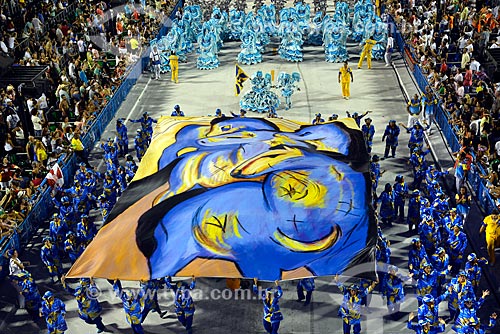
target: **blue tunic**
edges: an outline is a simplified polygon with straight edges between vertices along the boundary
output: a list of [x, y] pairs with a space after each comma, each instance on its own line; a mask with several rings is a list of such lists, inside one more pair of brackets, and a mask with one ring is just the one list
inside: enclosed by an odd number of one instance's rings
[[49, 334], [56, 333], [61, 333], [67, 330], [67, 325], [64, 316], [66, 312], [65, 308], [65, 304], [60, 300], [55, 297], [51, 305], [45, 300], [42, 302], [41, 313], [43, 317], [45, 317], [46, 322], [47, 326], [47, 330]]
[[[282, 297], [283, 293], [281, 286], [278, 285], [275, 290], [272, 298], [268, 301], [267, 297], [268, 293], [272, 292], [273, 288], [268, 288], [261, 292], [261, 296], [263, 303], [263, 319], [268, 322], [273, 323], [279, 322], [284, 319], [280, 309], [279, 303], [279, 299]], [[256, 295], [259, 292], [257, 286], [253, 284], [253, 291]]]
[[389, 146], [398, 146], [398, 140], [400, 132], [400, 127], [396, 125], [394, 128], [388, 125], [387, 125], [383, 135], [383, 139], [385, 139], [386, 145]]
[[363, 289], [352, 296], [348, 288], [345, 287], [342, 283], [338, 282], [337, 284], [340, 290], [343, 295], [343, 301], [338, 313], [343, 319], [343, 321], [350, 325], [356, 325], [360, 324], [361, 320], [361, 311], [362, 299], [370, 293], [370, 288]]
[[392, 192], [387, 192], [383, 191], [376, 202], [381, 203], [380, 208], [380, 215], [381, 219], [394, 217], [395, 213], [394, 208], [394, 193]]

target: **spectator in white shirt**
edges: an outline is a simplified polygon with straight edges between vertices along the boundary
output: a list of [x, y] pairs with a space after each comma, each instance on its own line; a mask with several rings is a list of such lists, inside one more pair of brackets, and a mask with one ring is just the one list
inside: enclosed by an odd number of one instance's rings
[[42, 23], [36, 15], [32, 20], [32, 24], [35, 31], [35, 36], [37, 36], [37, 37], [41, 35], [43, 31], [42, 26], [43, 26]]
[[473, 52], [474, 48], [473, 43], [471, 39], [470, 38], [467, 42], [467, 45], [465, 47], [471, 55]]
[[498, 156], [500, 156], [500, 141], [497, 141], [495, 144], [495, 149], [497, 153]]
[[16, 37], [16, 33], [13, 33], [9, 35], [8, 40], [8, 49], [11, 51], [13, 51], [15, 47]]
[[461, 81], [457, 83], [457, 87], [456, 92], [457, 96], [461, 99], [464, 97], [465, 93], [464, 86], [463, 87], [463, 82]]
[[457, 68], [456, 71], [456, 73], [454, 77], [454, 81], [457, 83], [459, 82], [463, 82], [463, 76], [461, 72], [460, 73], [460, 69]]
[[2, 52], [6, 55], [10, 54], [9, 53], [9, 50], [6, 44], [3, 39], [2, 37], [0, 40], [0, 48]]
[[17, 250], [10, 250], [9, 252], [10, 258], [11, 256], [9, 263], [9, 274], [15, 276], [22, 274], [25, 269], [25, 268], [22, 262], [18, 259], [18, 255]]
[[31, 111], [31, 118], [33, 125], [33, 126], [35, 133], [35, 137], [40, 138], [42, 135], [43, 126], [42, 121], [38, 116], [36, 108]]
[[394, 46], [394, 39], [390, 33], [388, 36], [386, 50], [384, 57], [386, 65], [384, 66], [388, 66], [391, 64], [391, 60]]
[[474, 73], [479, 71], [480, 69], [480, 64], [473, 56], [471, 59], [470, 68], [473, 72]]

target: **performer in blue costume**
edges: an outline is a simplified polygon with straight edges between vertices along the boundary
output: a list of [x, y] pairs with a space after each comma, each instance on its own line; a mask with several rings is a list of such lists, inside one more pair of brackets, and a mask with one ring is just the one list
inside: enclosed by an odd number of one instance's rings
[[240, 101], [240, 106], [242, 109], [255, 111], [261, 113], [267, 113], [272, 107], [276, 109], [279, 107], [280, 101], [278, 97], [274, 92], [270, 91], [271, 84], [270, 75], [268, 74], [264, 77], [262, 72], [258, 70], [254, 75], [251, 80], [252, 84], [252, 90], [244, 95]]
[[202, 23], [202, 13], [201, 9], [199, 5], [193, 5], [189, 6], [185, 6], [183, 12], [184, 12], [183, 17], [188, 23], [192, 32], [192, 35], [188, 36], [192, 38], [191, 42], [196, 42], [196, 38], [200, 32], [201, 31]]
[[337, 14], [333, 19], [328, 16], [324, 19], [323, 37], [325, 52], [325, 60], [328, 62], [338, 63], [343, 62], [348, 60], [349, 58], [348, 52], [346, 46], [347, 39], [349, 32], [347, 26], [343, 22], [339, 20]]
[[[278, 330], [281, 322], [283, 320], [283, 316], [280, 310], [279, 301], [283, 294], [282, 288], [279, 284], [279, 281], [275, 281], [275, 285], [276, 287], [273, 292], [273, 288], [268, 288], [261, 292], [261, 296], [263, 303], [263, 310], [264, 314], [263, 319], [263, 324], [264, 328], [268, 334], [278, 334]], [[257, 278], [254, 278], [253, 292], [258, 295], [259, 291], [257, 285], [258, 282]]]
[[371, 3], [365, 4], [363, 0], [359, 0], [356, 4], [354, 8], [354, 14], [352, 24], [352, 34], [353, 32], [352, 38], [357, 42], [362, 42], [365, 30], [365, 25], [370, 21], [372, 17], [373, 7]]
[[349, 4], [346, 2], [342, 2], [338, 1], [340, 2], [336, 2], [335, 9], [335, 15], [338, 15], [338, 17], [343, 23], [348, 24], [350, 23], [350, 15]]
[[168, 289], [172, 289], [175, 296], [174, 297], [175, 311], [177, 315], [178, 320], [185, 328], [188, 334], [192, 333], [192, 325], [195, 311], [195, 307], [194, 302], [188, 290], [193, 290], [195, 287], [195, 279], [193, 275], [191, 283], [189, 286], [186, 282], [179, 281], [172, 285], [171, 277], [169, 275], [165, 282]]
[[188, 49], [186, 43], [184, 39], [184, 34], [183, 29], [179, 26], [179, 22], [174, 20], [171, 28], [169, 32], [162, 42], [165, 48], [170, 51], [174, 51], [178, 57], [180, 62], [187, 62], [187, 57]]
[[252, 27], [253, 31], [255, 31], [258, 37], [257, 40], [257, 46], [259, 49], [259, 51], [263, 53], [265, 51], [265, 47], [270, 43], [270, 37], [268, 33], [266, 31], [266, 26], [265, 28], [266, 23], [261, 15], [257, 15], [249, 22], [251, 22], [253, 26]]
[[124, 120], [123, 118], [119, 118], [116, 122], [117, 139], [117, 143], [119, 148], [119, 153], [122, 157], [129, 153], [128, 152], [128, 139], [127, 128], [124, 124]]
[[238, 62], [247, 65], [251, 65], [256, 64], [262, 62], [262, 55], [257, 47], [256, 43], [257, 39], [257, 36], [255, 32], [251, 30], [244, 29], [241, 34], [241, 50], [238, 56]]
[[263, 5], [258, 11], [258, 15], [262, 18], [264, 25], [264, 30], [267, 35], [271, 37], [276, 36], [277, 32], [276, 15], [276, 8], [273, 3], [269, 5]]
[[230, 32], [230, 28], [228, 23], [229, 21], [228, 13], [224, 11], [221, 11], [218, 7], [214, 7], [209, 21], [211, 25], [213, 25], [214, 29], [214, 33], [216, 38], [217, 44], [217, 52], [222, 48], [224, 40], [229, 36]]
[[303, 33], [301, 34], [307, 34], [309, 31], [310, 13], [311, 15], [310, 5], [302, 2], [295, 3], [295, 7], [298, 19], [297, 23], [300, 31]]
[[[294, 20], [294, 15], [283, 14], [284, 9], [282, 12], [282, 19], [280, 23], [279, 31], [279, 35], [281, 38], [281, 42], [279, 47], [278, 52], [281, 58], [285, 60], [294, 62], [298, 62], [303, 60], [302, 48], [303, 40], [302, 32], [298, 25], [297, 20]], [[288, 20], [283, 20], [283, 16], [288, 17]]]
[[312, 45], [318, 46], [323, 44], [323, 20], [328, 16], [324, 16], [323, 12], [317, 12], [312, 20], [312, 26], [309, 31], [307, 39], [307, 44]]
[[61, 277], [62, 269], [60, 258], [59, 251], [55, 244], [54, 245], [54, 240], [50, 237], [45, 237], [43, 240], [44, 243], [41, 249], [40, 255], [43, 263], [44, 263], [48, 270], [50, 275], [53, 282], [56, 282], [56, 279]]
[[300, 74], [296, 72], [292, 73], [291, 75], [285, 72], [281, 72], [278, 77], [278, 88], [281, 88], [281, 94], [285, 99], [285, 105], [286, 103], [285, 109], [287, 110], [292, 107], [291, 97], [296, 90], [301, 90], [297, 87], [297, 83], [300, 82]]
[[239, 11], [235, 9], [231, 9], [229, 13], [230, 28], [229, 39], [232, 40], [240, 40], [241, 36], [243, 30], [244, 20], [246, 16], [244, 12], [243, 11]]
[[388, 37], [388, 32], [387, 25], [377, 16], [375, 19], [375, 28], [372, 35], [367, 37], [373, 36], [373, 38], [377, 43], [373, 46], [372, 51], [372, 59], [377, 60], [384, 59]]
[[380, 290], [383, 298], [386, 298], [387, 308], [390, 314], [396, 313], [400, 311], [400, 306], [402, 302], [403, 304], [405, 294], [404, 291], [404, 282], [408, 280], [412, 277], [412, 273], [408, 276], [404, 276], [398, 272], [398, 267], [391, 265], [388, 269], [388, 274], [384, 276]]
[[219, 65], [217, 45], [215, 34], [215, 28], [210, 24], [211, 20], [203, 24], [202, 33], [198, 37], [198, 51], [199, 55], [197, 61], [197, 69], [208, 70], [213, 69], [218, 67]]
[[[298, 301], [301, 302], [305, 299], [304, 306], [306, 306], [310, 304], [312, 296], [312, 293], [315, 289], [315, 282], [313, 277], [308, 277], [310, 278], [305, 278], [301, 279], [297, 285], [297, 289]], [[306, 291], [306, 293], [304, 296], [304, 291]]]
[[199, 22], [195, 20], [196, 15], [196, 11], [193, 7], [195, 6], [186, 6], [183, 13], [182, 18], [185, 38], [192, 43], [197, 42], [197, 37], [201, 29], [200, 28]]
[[68, 328], [65, 319], [66, 310], [65, 309], [65, 304], [59, 299], [54, 297], [53, 293], [49, 291], [46, 291], [42, 299], [42, 304], [40, 310], [40, 316], [45, 318], [47, 326], [47, 334], [63, 334]]
[[368, 288], [362, 288], [356, 284], [346, 287], [338, 280], [338, 276], [334, 276], [334, 280], [343, 296], [343, 301], [337, 314], [342, 317], [343, 323], [343, 330], [344, 334], [350, 334], [352, 329], [354, 334], [358, 334], [361, 333], [361, 305], [363, 298], [369, 294], [373, 289], [377, 282], [373, 282]]

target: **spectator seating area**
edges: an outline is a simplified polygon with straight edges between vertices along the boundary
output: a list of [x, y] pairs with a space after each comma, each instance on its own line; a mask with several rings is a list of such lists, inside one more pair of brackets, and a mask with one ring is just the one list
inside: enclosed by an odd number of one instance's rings
[[399, 47], [410, 52], [415, 63], [414, 74], [422, 91], [435, 96], [440, 102], [436, 111], [436, 119], [456, 157], [455, 170], [458, 165], [462, 165], [483, 210], [488, 213], [496, 207], [500, 207], [500, 192], [498, 176], [500, 161], [500, 86], [494, 82], [495, 66], [495, 58], [500, 56], [497, 52], [499, 7], [487, 1], [477, 9], [475, 3], [454, 3], [447, 1], [440, 10], [434, 9], [435, 2], [427, 1], [419, 1], [402, 5], [396, 2], [389, 3], [387, 7], [399, 31], [396, 37]]
[[[72, 173], [76, 168], [76, 159], [72, 153], [71, 140], [78, 133], [85, 147], [91, 148], [109, 122], [147, 63], [147, 59], [138, 62], [147, 47], [149, 40], [158, 32], [165, 18], [163, 13], [171, 13], [177, 1], [155, 2], [153, 7], [132, 1], [113, 8], [103, 1], [48, 2], [38, 1], [19, 1], [15, 6], [10, 2], [4, 2], [0, 12], [0, 48], [3, 56], [10, 57], [15, 62], [9, 73], [25, 74], [27, 83], [19, 83], [20, 75], [11, 76], [11, 82], [5, 75], [0, 80], [0, 154], [2, 161], [0, 203], [0, 248], [3, 252], [12, 245], [19, 250], [20, 241], [27, 241], [40, 222], [49, 215], [50, 201], [49, 190], [44, 179], [51, 167], [57, 162], [64, 172], [66, 180], [73, 180]], [[32, 86], [35, 76], [38, 84]]]

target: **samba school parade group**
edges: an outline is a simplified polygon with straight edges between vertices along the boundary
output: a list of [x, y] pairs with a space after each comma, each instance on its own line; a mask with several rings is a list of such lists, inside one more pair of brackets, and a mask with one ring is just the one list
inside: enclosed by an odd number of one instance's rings
[[[228, 11], [214, 7], [209, 18], [203, 21], [202, 8], [198, 5], [185, 6], [182, 12], [178, 13], [168, 34], [160, 39], [152, 39], [151, 44], [155, 70], [155, 78], [159, 78], [160, 73], [172, 72], [172, 81], [178, 83], [178, 62], [187, 62], [189, 54], [196, 52], [197, 56], [196, 63], [197, 68], [203, 70], [212, 70], [220, 65], [219, 54], [225, 43], [241, 41], [237, 62], [243, 65], [253, 65], [261, 63], [265, 52], [274, 50], [281, 59], [288, 62], [302, 62], [304, 46], [324, 46], [325, 61], [332, 63], [342, 63], [348, 61], [349, 57], [347, 42], [348, 38], [359, 44], [362, 50], [359, 68], [365, 58], [371, 69], [371, 59], [380, 60], [387, 56], [387, 46], [389, 34], [388, 24], [376, 12], [375, 7], [370, 0], [359, 0], [351, 9], [347, 2], [337, 2], [333, 15], [318, 10], [312, 16], [310, 5], [299, 2], [294, 7], [284, 8], [278, 11], [274, 4], [261, 6], [253, 12], [234, 8]], [[266, 112], [272, 117], [276, 115], [276, 110], [280, 104], [280, 98], [270, 89], [278, 87], [284, 100], [286, 111], [292, 107], [291, 97], [298, 88], [297, 84], [301, 79], [300, 73], [280, 73], [277, 77], [277, 86], [272, 84], [271, 75], [257, 71], [251, 76], [252, 90], [244, 96], [240, 102], [241, 108], [247, 111]], [[273, 44], [279, 47], [272, 48]], [[348, 95], [343, 94], [345, 99]]]

